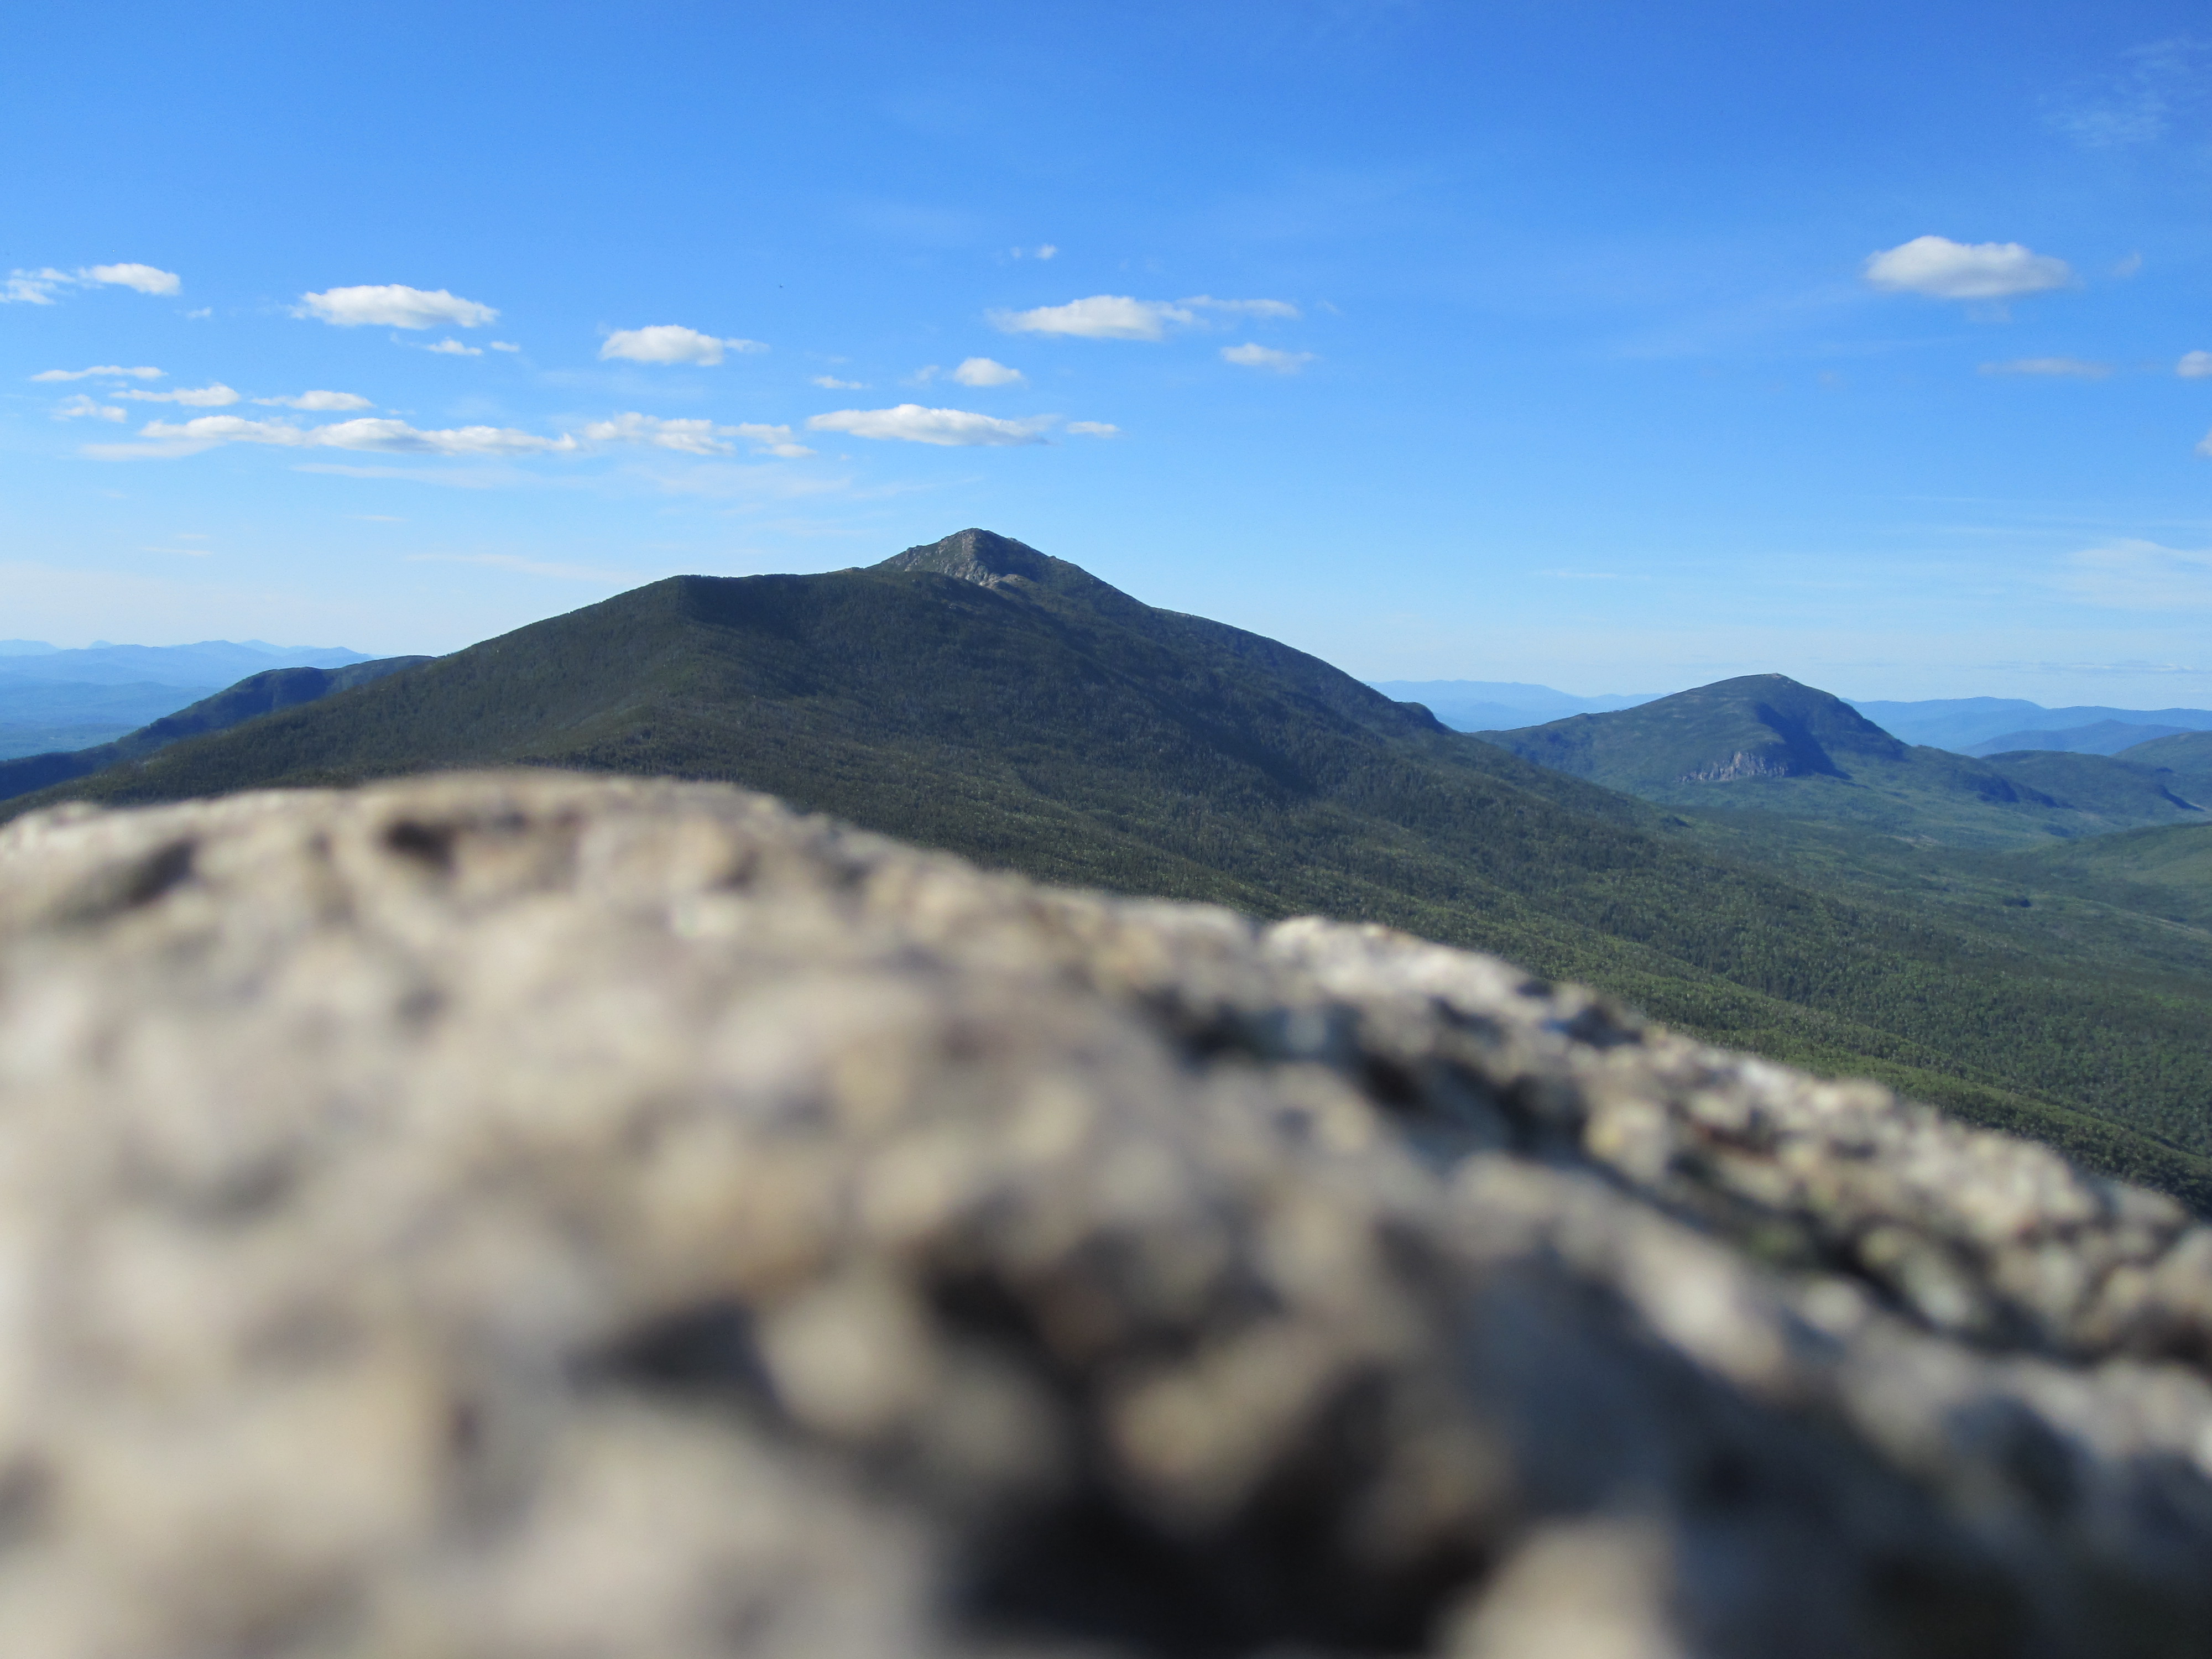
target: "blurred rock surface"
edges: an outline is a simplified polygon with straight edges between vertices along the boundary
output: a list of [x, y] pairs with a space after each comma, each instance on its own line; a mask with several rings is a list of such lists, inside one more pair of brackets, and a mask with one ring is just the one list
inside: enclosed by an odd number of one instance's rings
[[1051, 890], [837, 827], [723, 787], [503, 774], [101, 814], [64, 807], [0, 831], [0, 1648], [40, 1659], [651, 1659], [1431, 1654], [1480, 1656], [2183, 1655], [2212, 1646], [2212, 1236], [2163, 1199], [2081, 1176], [2043, 1149], [1961, 1128], [1868, 1085], [1826, 1083], [1653, 1030], [1587, 994], [1386, 931]]

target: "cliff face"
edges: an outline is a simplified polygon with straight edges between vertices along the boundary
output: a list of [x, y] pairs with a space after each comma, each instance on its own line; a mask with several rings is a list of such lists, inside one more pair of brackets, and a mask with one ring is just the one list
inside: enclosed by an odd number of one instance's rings
[[1684, 775], [1681, 782], [1725, 782], [1744, 778], [1803, 775], [1786, 754], [1779, 757], [1739, 750], [1723, 761], [1716, 761]]
[[2212, 1621], [2212, 1237], [2161, 1198], [2081, 1177], [2043, 1149], [1955, 1127], [1868, 1085], [1828, 1084], [1692, 1044], [1498, 963], [1385, 932], [1050, 890], [841, 829], [728, 788], [538, 775], [457, 775], [346, 793], [264, 793], [123, 814], [60, 808], [0, 835], [0, 1622], [9, 1651], [67, 1658], [947, 1655], [2143, 1655], [2200, 1652]]

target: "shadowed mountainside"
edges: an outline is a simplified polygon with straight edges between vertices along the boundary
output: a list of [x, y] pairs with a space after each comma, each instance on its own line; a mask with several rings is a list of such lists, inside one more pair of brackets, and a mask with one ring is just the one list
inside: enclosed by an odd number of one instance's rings
[[2142, 743], [2120, 751], [2115, 758], [2135, 766], [2172, 775], [2178, 791], [2193, 799], [2212, 804], [2212, 732], [2187, 732]]
[[1037, 876], [1133, 893], [1217, 901], [1268, 919], [1307, 912], [1387, 923], [1429, 938], [1495, 951], [1544, 975], [1593, 981], [1685, 1030], [1836, 1073], [1863, 1073], [2212, 1205], [2212, 1060], [2196, 1037], [2212, 1012], [2212, 973], [2079, 970], [2039, 937], [1820, 890], [1709, 848], [1684, 820], [1457, 733], [1291, 647], [1219, 623], [1148, 607], [1070, 564], [985, 531], [967, 531], [869, 568], [809, 576], [677, 577], [519, 630], [332, 698], [272, 714], [9, 805], [6, 813], [67, 798], [120, 805], [488, 765], [540, 765], [741, 782], [802, 806]]

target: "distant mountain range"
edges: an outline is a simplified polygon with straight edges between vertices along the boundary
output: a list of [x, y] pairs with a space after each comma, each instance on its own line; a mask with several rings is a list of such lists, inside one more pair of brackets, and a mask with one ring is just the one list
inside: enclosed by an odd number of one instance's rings
[[1455, 730], [1474, 732], [1554, 719], [1579, 713], [1617, 710], [1648, 702], [1662, 694], [1610, 694], [1592, 697], [1576, 696], [1545, 686], [1522, 683], [1455, 680], [1448, 681], [1390, 681], [1369, 683], [1389, 698], [1425, 705], [1442, 723]]
[[[1152, 609], [1077, 568], [1006, 538], [971, 529], [864, 568], [810, 576], [676, 577], [437, 659], [170, 743], [0, 805], [0, 817], [71, 798], [117, 805], [459, 767], [538, 765], [735, 781], [857, 823], [1042, 876], [1128, 892], [1213, 900], [1266, 918], [1316, 911], [1494, 951], [1541, 975], [1590, 981], [1687, 1031], [1838, 1074], [1873, 1074], [1974, 1120], [2040, 1135], [2106, 1169], [2154, 1182], [2212, 1212], [2211, 939], [2166, 918], [2167, 889], [2136, 882], [2132, 908], [2063, 897], [2077, 876], [1942, 848], [1711, 805], [1765, 799], [1765, 780], [1882, 796], [1856, 775], [1880, 763], [1962, 814], [1963, 840], [1993, 840], [1990, 823], [2042, 824], [2030, 837], [2135, 821], [2118, 808], [2057, 804], [1986, 763], [1911, 750], [1818, 692], [1796, 732], [1721, 696], [1700, 732], [1675, 720], [1681, 696], [1576, 720], [1650, 721], [1667, 769], [1716, 770], [1679, 805], [1652, 804], [1459, 732], [1291, 647], [1218, 623]], [[1242, 1027], [1231, 1004], [1193, 1042], [1265, 1044], [1289, 1040]], [[1939, 762], [2014, 795], [1998, 819], [1978, 785], [1944, 790], [1923, 775]]]
[[2025, 730], [2010, 732], [1966, 747], [1960, 752], [1977, 757], [1996, 756], [2027, 750], [2044, 750], [2112, 756], [2149, 740], [2197, 728], [2107, 720], [2062, 730]]
[[331, 668], [368, 660], [365, 653], [337, 647], [281, 647], [261, 641], [207, 641], [171, 647], [100, 643], [89, 647], [62, 649], [38, 641], [0, 641], [0, 759], [92, 746], [116, 739], [256, 673], [290, 666]]
[[[1972, 698], [1911, 702], [1843, 701], [1887, 732], [1909, 743], [1978, 757], [2035, 748], [2108, 755], [2153, 738], [2183, 731], [2212, 730], [2212, 711], [2189, 709], [2139, 711], [2091, 707], [2051, 708], [2018, 699]], [[1663, 693], [1577, 696], [1547, 686], [1521, 683], [1450, 680], [1370, 682], [1377, 689], [1396, 700], [1421, 703], [1451, 729], [1473, 732], [1514, 729], [1583, 714], [1613, 712], [1651, 703]]]
[[2185, 781], [2172, 769], [2120, 757], [2042, 749], [1978, 758], [1901, 741], [1841, 700], [1776, 673], [1730, 679], [1622, 710], [1483, 734], [1527, 760], [1655, 801], [1759, 811], [1822, 823], [1847, 823], [1960, 846], [2013, 847], [2154, 823], [2212, 822], [2203, 804], [2178, 791]]
[[265, 671], [113, 740], [78, 749], [0, 759], [0, 802], [145, 757], [188, 738], [228, 730], [264, 714], [309, 702], [433, 659], [425, 655], [355, 662], [337, 668], [294, 667]]
[[336, 667], [368, 659], [366, 654], [341, 647], [276, 646], [262, 641], [211, 641], [172, 647], [106, 644], [64, 650], [33, 641], [15, 641], [0, 653], [0, 684], [27, 681], [77, 684], [156, 684], [173, 685], [228, 684], [249, 674], [279, 666]]
[[2113, 725], [2146, 728], [2133, 739], [2138, 743], [2175, 730], [2212, 730], [2212, 711], [2179, 708], [2148, 711], [2087, 706], [2048, 708], [2024, 700], [1985, 697], [1911, 702], [1848, 700], [1858, 712], [1904, 741], [1977, 755], [2001, 752], [2008, 749], [2051, 748], [2106, 754], [2128, 746], [2107, 729]]

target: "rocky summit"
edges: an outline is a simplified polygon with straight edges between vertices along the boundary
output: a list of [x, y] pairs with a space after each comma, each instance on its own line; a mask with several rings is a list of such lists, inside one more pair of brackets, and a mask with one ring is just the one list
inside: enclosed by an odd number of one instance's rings
[[696, 1656], [1443, 1655], [1528, 1659], [2201, 1654], [2212, 1621], [2212, 1235], [2172, 1203], [1892, 1097], [1704, 1047], [1500, 963], [1383, 930], [1058, 891], [845, 829], [729, 787], [532, 773], [246, 795], [127, 812], [60, 806], [0, 832], [0, 1625], [8, 1652], [52, 1659], [692, 1659]]

